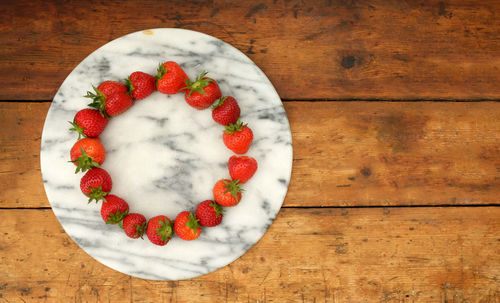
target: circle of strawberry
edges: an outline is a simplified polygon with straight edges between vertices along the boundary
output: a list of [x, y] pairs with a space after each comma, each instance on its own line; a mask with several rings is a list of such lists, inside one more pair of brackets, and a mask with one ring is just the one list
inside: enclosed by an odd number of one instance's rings
[[216, 81], [207, 77], [205, 71], [192, 83], [180, 66], [172, 60], [159, 64], [156, 77], [138, 71], [133, 73], [125, 80], [126, 84], [116, 81], [104, 81], [85, 96], [94, 100], [89, 106], [96, 108], [80, 110], [75, 116], [72, 130], [79, 132], [79, 139], [70, 150], [71, 161], [77, 166], [76, 172], [87, 171], [80, 181], [80, 187], [83, 193], [89, 197], [89, 202], [102, 200], [101, 215], [106, 224], [119, 224], [130, 238], [142, 238], [145, 231], [152, 244], [165, 245], [170, 239], [174, 231], [183, 240], [194, 240], [201, 235], [201, 226], [210, 227], [221, 223], [223, 215], [221, 206], [230, 207], [238, 204], [242, 196], [241, 184], [245, 183], [255, 174], [258, 165], [254, 158], [247, 156], [232, 156], [228, 161], [228, 169], [232, 180], [222, 179], [215, 184], [213, 190], [214, 201], [208, 200], [199, 203], [194, 214], [188, 211], [184, 211], [178, 214], [173, 224], [168, 217], [162, 215], [154, 217], [147, 221], [143, 215], [136, 213], [129, 213], [129, 206], [125, 200], [109, 193], [112, 187], [111, 177], [105, 170], [99, 167], [104, 161], [106, 152], [98, 137], [107, 125], [110, 116], [116, 116], [131, 107], [134, 100], [144, 99], [157, 89], [164, 94], [173, 94], [185, 90], [185, 100], [191, 106], [198, 109], [208, 108], [218, 99], [217, 105], [213, 106], [212, 117], [215, 122], [225, 126], [223, 141], [227, 148], [240, 155], [247, 152], [253, 140], [253, 131], [239, 120], [241, 109], [233, 96], [221, 97], [220, 89]]
[[146, 228], [146, 219], [143, 214], [134, 213], [133, 213], [126, 215], [122, 222], [122, 226], [126, 235], [131, 238], [137, 238], [141, 237], [142, 238]]
[[84, 172], [94, 167], [98, 167], [104, 162], [106, 153], [105, 149], [101, 142], [100, 138], [84, 138], [77, 141], [72, 147], [70, 151], [70, 162], [73, 162], [77, 167], [75, 173], [77, 173], [80, 171]]
[[75, 116], [73, 122], [68, 121], [73, 127], [69, 129], [72, 131], [76, 131], [79, 135], [78, 140], [83, 136], [84, 138], [89, 137], [94, 138], [100, 135], [107, 125], [109, 119], [101, 114], [98, 110], [89, 108], [78, 111]]
[[153, 76], [146, 73], [140, 71], [136, 71], [131, 74], [126, 80], [125, 78], [126, 85], [131, 96], [136, 100], [140, 100], [145, 98], [151, 94], [156, 90], [156, 80]]
[[201, 233], [201, 229], [198, 222], [199, 221], [191, 212], [187, 211], [183, 211], [178, 214], [174, 222], [174, 228], [175, 232], [181, 239], [190, 241], [195, 239], [199, 237]]
[[173, 230], [171, 222], [168, 217], [163, 215], [159, 215], [152, 218], [148, 220], [146, 231], [147, 236], [150, 241], [154, 244], [161, 246], [166, 245], [169, 241], [172, 236]]
[[126, 201], [119, 197], [114, 195], [109, 194], [102, 198], [104, 200], [101, 207], [101, 215], [106, 224], [116, 224], [120, 223], [126, 215], [128, 215], [129, 210], [129, 206]]
[[94, 93], [88, 91], [85, 97], [89, 98], [94, 101], [88, 105], [100, 111], [101, 114], [109, 116], [116, 116], [124, 112], [128, 109], [133, 105], [133, 101], [132, 97], [128, 93], [128, 89], [126, 85], [120, 82], [114, 81], [106, 81], [101, 83], [97, 88], [93, 87]]
[[186, 84], [188, 77], [182, 68], [175, 62], [171, 61], [168, 61], [160, 64], [157, 70], [157, 75], [155, 76], [156, 82], [156, 86], [158, 91], [165, 94], [175, 94], [179, 92]]
[[236, 156], [234, 155], [229, 158], [228, 163], [228, 168], [230, 175], [233, 180], [238, 180], [240, 184], [246, 183], [255, 173], [258, 167], [257, 161], [253, 158], [249, 156]]
[[213, 189], [214, 200], [221, 206], [229, 207], [237, 205], [240, 201], [242, 196], [241, 193], [243, 191], [240, 187], [238, 180], [220, 179], [222, 180], [217, 181]]
[[223, 210], [218, 204], [211, 200], [206, 200], [200, 203], [199, 203], [196, 209], [195, 214], [196, 212], [196, 217], [199, 221], [199, 224], [206, 227], [211, 227], [216, 226], [220, 224], [223, 218]]
[[200, 110], [205, 109], [209, 107], [213, 104], [215, 100], [221, 98], [221, 92], [219, 87], [216, 81], [212, 79], [204, 76], [208, 73], [204, 71], [201, 75], [196, 78], [196, 81], [192, 82], [190, 80], [186, 80], [186, 87], [182, 88], [182, 90], [186, 90], [185, 95], [185, 99], [188, 104], [193, 107]]
[[235, 123], [230, 123], [224, 131], [223, 136], [223, 141], [227, 148], [228, 148], [232, 151], [237, 154], [243, 154], [247, 152], [251, 145], [253, 138], [253, 133], [251, 129], [245, 124], [244, 124], [239, 120]]
[[213, 106], [212, 116], [214, 121], [220, 124], [225, 126], [231, 123], [236, 123], [240, 116], [240, 108], [235, 98], [231, 96], [226, 96], [219, 99], [218, 103]]
[[89, 198], [88, 202], [91, 203], [94, 199], [97, 203], [100, 200], [106, 201], [105, 196], [111, 191], [112, 187], [112, 181], [111, 177], [107, 171], [101, 168], [93, 168], [86, 173], [80, 180], [80, 188], [82, 192]]

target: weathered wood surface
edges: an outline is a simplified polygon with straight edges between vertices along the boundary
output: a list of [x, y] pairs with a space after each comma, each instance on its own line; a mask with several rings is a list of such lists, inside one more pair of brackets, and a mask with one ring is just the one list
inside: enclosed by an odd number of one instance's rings
[[156, 1], [152, 0], [138, 1], [93, 1], [83, 4], [79, 1], [1, 1], [0, 38], [2, 45], [0, 49], [1, 83], [0, 100], [50, 100], [69, 72], [91, 52], [111, 40], [132, 32], [157, 27], [176, 27], [200, 31], [220, 38], [240, 49], [259, 65], [275, 85], [281, 97], [292, 100], [303, 99], [499, 99], [500, 38], [500, 1], [449, 0], [413, 1], [382, 0], [370, 1], [339, 0], [317, 1], [277, 0], [247, 1]]
[[[491, 204], [500, 202], [500, 103], [490, 102], [468, 103], [440, 102], [284, 102], [291, 126], [294, 148], [294, 158], [292, 179], [284, 206], [348, 206], [393, 205]], [[49, 207], [41, 179], [39, 159], [40, 140], [44, 119], [50, 103], [0, 102], [0, 207]]]
[[215, 272], [190, 280], [174, 282], [158, 282], [132, 278], [105, 267], [85, 254], [65, 233], [50, 210], [0, 210], [0, 228], [2, 235], [0, 242], [1, 255], [0, 270], [0, 302], [237, 302], [497, 302], [500, 298], [500, 207], [462, 207], [430, 208], [418, 208], [314, 209], [283, 209], [267, 233], [249, 252], [233, 263]]

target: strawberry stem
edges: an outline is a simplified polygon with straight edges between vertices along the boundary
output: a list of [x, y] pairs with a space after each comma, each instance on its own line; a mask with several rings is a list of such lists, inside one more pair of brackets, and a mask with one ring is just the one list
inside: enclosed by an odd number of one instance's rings
[[197, 232], [197, 228], [199, 228], [198, 220], [190, 211], [188, 218], [188, 220], [185, 224], [188, 228], [192, 229], [194, 234], [198, 233]]
[[89, 188], [91, 192], [88, 194], [87, 194], [89, 198], [88, 203], [91, 203], [94, 199], [96, 203], [100, 200], [103, 200], [103, 202], [107, 202], [106, 198], [103, 196], [105, 196], [110, 193], [102, 190], [102, 185], [98, 185], [100, 186], [98, 188], [88, 187]]
[[163, 75], [167, 73], [168, 71], [162, 63], [160, 63], [157, 69], [157, 75], [155, 77], [156, 80], [160, 80], [163, 76]]
[[198, 76], [194, 82], [192, 82], [188, 79], [185, 80], [186, 84], [186, 87], [185, 87], [180, 90], [189, 90], [187, 97], [188, 96], [189, 98], [193, 92], [197, 92], [203, 95], [207, 95], [203, 89], [215, 80], [213, 80], [209, 78], [205, 78], [205, 75], [208, 73], [205, 71]]
[[143, 239], [143, 235], [146, 229], [146, 222], [145, 222], [141, 224], [135, 224], [136, 230], [135, 237], [141, 237], [141, 239]]
[[225, 187], [226, 189], [224, 193], [230, 193], [238, 202], [238, 198], [237, 194], [243, 192], [244, 190], [240, 187], [239, 180], [231, 180], [233, 181], [224, 180]]
[[218, 216], [223, 214], [223, 209], [215, 202], [213, 202], [208, 205], [210, 206], [215, 210], [216, 216], [217, 218]]
[[74, 160], [68, 162], [78, 163], [75, 172], [75, 174], [79, 172], [79, 171], [84, 172], [94, 167], [100, 167], [99, 163], [95, 162], [89, 155], [87, 155], [83, 148], [80, 148], [81, 152], [81, 156]]
[[216, 104], [211, 107], [212, 110], [214, 110], [219, 107], [222, 106], [222, 105], [227, 98], [227, 96], [224, 96], [220, 98]]
[[235, 133], [236, 132], [242, 131], [243, 126], [247, 126], [247, 124], [243, 124], [239, 118], [238, 121], [235, 123], [228, 123], [230, 124], [226, 126], [224, 132], [231, 135]]
[[155, 229], [157, 233], [157, 234], [161, 236], [161, 241], [163, 242], [167, 242], [171, 237], [173, 232], [172, 227], [170, 222], [165, 218], [163, 221], [159, 221], [160, 227], [159, 227]]
[[121, 222], [126, 215], [128, 215], [128, 210], [123, 211], [125, 212], [120, 212], [120, 210], [117, 210], [116, 213], [110, 213], [108, 217], [107, 216], [108, 220], [106, 223], [107, 224], [114, 224], [121, 223]]
[[80, 138], [82, 137], [87, 138], [87, 136], [84, 132], [85, 128], [80, 126], [74, 121], [73, 122], [69, 121], [68, 121], [73, 127], [68, 130], [72, 131], [76, 131], [77, 132], [79, 136], [78, 135], [78, 140], [82, 139]]
[[127, 87], [127, 94], [131, 96], [132, 96], [132, 92], [135, 88], [133, 84], [130, 79], [130, 77], [129, 77], [125, 79], [124, 79], [126, 87]]
[[108, 117], [108, 116], [105, 110], [105, 104], [106, 98], [96, 87], [92, 85], [93, 88], [95, 93], [93, 93], [87, 90], [87, 94], [83, 97], [89, 98], [93, 100], [93, 102], [87, 105], [89, 106], [96, 109], [100, 112], [103, 117]]

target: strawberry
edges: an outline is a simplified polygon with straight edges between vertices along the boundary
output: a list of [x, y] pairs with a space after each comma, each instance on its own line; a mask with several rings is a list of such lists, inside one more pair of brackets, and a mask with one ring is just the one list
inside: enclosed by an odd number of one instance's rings
[[186, 87], [182, 88], [182, 90], [186, 90], [185, 95], [185, 99], [188, 104], [193, 107], [200, 110], [210, 107], [217, 99], [221, 98], [221, 92], [219, 87], [215, 80], [204, 76], [208, 73], [204, 72], [196, 79], [195, 83], [188, 80], [186, 82]]
[[81, 169], [82, 173], [94, 167], [99, 167], [104, 161], [106, 152], [104, 147], [101, 143], [100, 138], [84, 138], [77, 141], [73, 146], [70, 151], [70, 156], [71, 160], [77, 167], [75, 173], [78, 173]]
[[155, 77], [140, 71], [136, 71], [131, 74], [126, 80], [125, 78], [126, 85], [130, 94], [132, 95], [133, 99], [138, 100], [143, 99], [153, 93], [156, 89], [156, 81]]
[[211, 108], [213, 108], [212, 115], [214, 121], [222, 125], [228, 125], [231, 123], [236, 123], [240, 115], [240, 108], [236, 100], [230, 96], [220, 98], [218, 103]]
[[103, 81], [97, 88], [94, 88], [97, 94], [101, 94], [106, 98], [116, 94], [126, 94], [128, 91], [127, 87], [122, 83], [118, 81]]
[[122, 226], [126, 235], [130, 237], [131, 238], [137, 238], [141, 237], [142, 238], [146, 228], [146, 218], [141, 214], [136, 213], [132, 213], [124, 217], [122, 222]]
[[239, 181], [235, 180], [232, 181], [227, 179], [220, 179], [215, 185], [213, 189], [214, 200], [220, 205], [223, 206], [228, 207], [237, 205], [241, 199], [241, 192], [244, 191], [240, 188]]
[[251, 129], [245, 123], [244, 125], [239, 119], [235, 124], [231, 123], [227, 126], [223, 134], [223, 141], [226, 146], [232, 151], [237, 154], [243, 154], [247, 152], [252, 142], [253, 138], [253, 133]]
[[246, 183], [254, 174], [258, 167], [257, 161], [253, 158], [248, 156], [236, 156], [232, 155], [228, 162], [228, 167], [230, 175], [233, 180], [238, 180], [240, 184]]
[[159, 92], [166, 94], [175, 94], [179, 92], [185, 85], [188, 77], [182, 68], [175, 62], [171, 61], [167, 61], [159, 65], [155, 79], [156, 79], [156, 86]]
[[171, 222], [169, 218], [163, 215], [159, 215], [152, 218], [148, 220], [147, 226], [146, 233], [149, 240], [154, 244], [162, 246], [168, 243], [172, 235], [173, 231]]
[[106, 224], [117, 224], [121, 222], [126, 215], [128, 215], [129, 207], [128, 203], [120, 197], [113, 195], [109, 194], [103, 197], [104, 202], [101, 207], [101, 215]]
[[106, 202], [105, 196], [111, 191], [112, 187], [112, 180], [109, 174], [104, 169], [100, 168], [93, 168], [86, 173], [81, 179], [80, 184], [80, 189], [85, 195], [89, 197], [89, 204], [93, 199], [97, 202], [101, 199]]
[[181, 239], [186, 240], [193, 240], [199, 237], [201, 233], [201, 229], [198, 222], [199, 221], [191, 212], [187, 211], [182, 211], [184, 212], [179, 213], [176, 218], [174, 222], [174, 226], [175, 232]]
[[133, 101], [132, 97], [128, 93], [128, 89], [126, 85], [120, 82], [114, 81], [106, 81], [101, 83], [97, 88], [93, 87], [95, 93], [88, 91], [87, 95], [83, 96], [93, 100], [94, 101], [88, 105], [98, 110], [99, 110], [101, 114], [109, 116], [115, 116], [121, 114], [133, 105]]
[[223, 213], [222, 209], [218, 204], [211, 200], [207, 200], [202, 202], [197, 206], [196, 211], [196, 217], [199, 221], [199, 224], [206, 227], [212, 227], [220, 224], [223, 217]]
[[94, 138], [99, 136], [105, 128], [107, 124], [109, 119], [100, 114], [98, 110], [88, 108], [78, 111], [75, 116], [73, 122], [68, 122], [74, 127], [69, 130], [76, 131], [79, 135], [78, 140], [82, 137], [90, 137]]

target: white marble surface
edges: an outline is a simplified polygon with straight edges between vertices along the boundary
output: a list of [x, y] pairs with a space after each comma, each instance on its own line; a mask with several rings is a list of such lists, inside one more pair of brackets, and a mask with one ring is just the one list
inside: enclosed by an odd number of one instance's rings
[[[53, 210], [66, 232], [84, 251], [103, 264], [123, 273], [142, 278], [158, 280], [175, 280], [191, 278], [214, 271], [230, 263], [246, 252], [262, 237], [277, 215], [286, 194], [290, 178], [292, 162], [292, 143], [288, 120], [280, 99], [267, 77], [251, 60], [231, 45], [208, 35], [182, 29], [154, 29], [147, 32], [136, 32], [112, 41], [98, 49], [81, 62], [64, 81], [54, 99], [46, 118], [42, 136], [41, 167], [45, 189]], [[69, 162], [69, 150], [78, 137], [69, 131], [69, 124], [78, 110], [85, 108], [89, 100], [83, 97], [91, 87], [105, 80], [122, 80], [137, 69], [155, 75], [158, 63], [168, 60], [177, 61], [192, 80], [205, 69], [209, 76], [218, 81], [223, 95], [232, 95], [237, 99], [241, 108], [241, 119], [249, 124], [254, 133], [254, 141], [247, 155], [253, 156], [258, 161], [259, 169], [251, 180], [244, 185], [245, 192], [239, 205], [226, 209], [222, 224], [216, 227], [204, 228], [199, 239], [187, 242], [175, 237], [165, 246], [155, 246], [146, 239], [129, 239], [119, 227], [105, 224], [100, 215], [100, 204], [89, 204], [79, 189], [79, 181], [83, 174], [74, 174], [75, 167]], [[101, 137], [108, 154], [102, 167], [109, 172], [113, 180], [113, 193], [123, 198], [129, 203], [131, 212], [140, 212], [148, 218], [162, 213], [172, 219], [182, 210], [194, 210], [199, 202], [212, 198], [212, 187], [218, 179], [228, 178], [227, 161], [232, 154], [222, 143], [223, 127], [212, 121], [210, 110], [196, 110], [186, 104], [182, 94], [169, 96], [156, 92], [144, 100], [137, 101], [133, 107], [122, 115], [112, 118]]]

